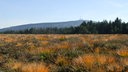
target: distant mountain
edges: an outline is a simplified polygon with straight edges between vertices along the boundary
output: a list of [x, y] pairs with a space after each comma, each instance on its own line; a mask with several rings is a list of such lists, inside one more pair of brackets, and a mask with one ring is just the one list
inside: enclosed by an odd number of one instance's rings
[[80, 25], [84, 20], [75, 20], [77, 21], [72, 21], [62, 22], [58, 22], [44, 23], [40, 23], [28, 24], [24, 25], [14, 26], [6, 28], [0, 29], [0, 32], [9, 31], [13, 30], [16, 31], [28, 29], [33, 28], [62, 28], [75, 27]]

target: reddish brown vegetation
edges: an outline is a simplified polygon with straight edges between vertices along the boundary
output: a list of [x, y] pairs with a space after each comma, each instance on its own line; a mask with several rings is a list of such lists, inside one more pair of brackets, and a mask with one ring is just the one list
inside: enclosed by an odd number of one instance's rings
[[128, 35], [54, 35], [50, 34], [52, 35], [0, 35], [0, 71], [7, 72], [127, 72], [128, 70]]

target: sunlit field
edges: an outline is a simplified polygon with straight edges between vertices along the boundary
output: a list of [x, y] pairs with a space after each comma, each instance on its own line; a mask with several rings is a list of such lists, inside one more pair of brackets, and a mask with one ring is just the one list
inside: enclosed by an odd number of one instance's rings
[[40, 34], [34, 35], [25, 34], [27, 35], [21, 34], [18, 35], [14, 34], [1, 34], [0, 37], [0, 72], [128, 72], [128, 35], [121, 35], [116, 34], [114, 35], [112, 34], [108, 35], [100, 34], [102, 35], [91, 34], [83, 35], [79, 34], [73, 35], [60, 35], [54, 34], [42, 35]]

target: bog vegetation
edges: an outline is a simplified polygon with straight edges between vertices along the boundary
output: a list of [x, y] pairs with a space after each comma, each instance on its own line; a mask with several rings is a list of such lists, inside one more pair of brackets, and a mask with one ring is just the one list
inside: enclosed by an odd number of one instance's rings
[[128, 35], [117, 35], [119, 34], [113, 35], [78, 35], [80, 34], [74, 35], [27, 35], [22, 34], [16, 35], [17, 34], [12, 35], [6, 34], [8, 35], [0, 35], [0, 72], [128, 72]]

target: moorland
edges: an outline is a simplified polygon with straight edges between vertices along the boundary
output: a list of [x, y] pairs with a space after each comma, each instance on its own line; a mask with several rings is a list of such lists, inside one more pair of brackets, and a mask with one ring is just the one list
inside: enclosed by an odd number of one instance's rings
[[59, 34], [1, 34], [0, 37], [0, 72], [128, 72], [128, 35], [126, 34], [78, 34], [70, 35], [72, 34], [67, 35]]

